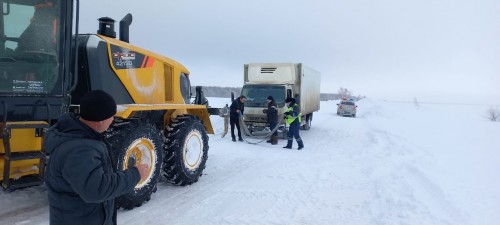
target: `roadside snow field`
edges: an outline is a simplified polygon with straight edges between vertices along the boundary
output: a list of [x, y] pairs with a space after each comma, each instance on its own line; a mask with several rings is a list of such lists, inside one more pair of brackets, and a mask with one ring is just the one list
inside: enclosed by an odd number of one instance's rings
[[[314, 113], [311, 130], [300, 132], [306, 148], [298, 152], [296, 141], [293, 150], [284, 150], [285, 140], [280, 139], [279, 144], [275, 146], [265, 143], [254, 145], [230, 141], [230, 134], [222, 139], [223, 119], [217, 116], [211, 117], [216, 134], [210, 136], [209, 158], [203, 175], [197, 183], [184, 187], [173, 186], [162, 181], [152, 199], [141, 207], [130, 210], [119, 210], [118, 224], [222, 225], [293, 224], [315, 225], [348, 224], [362, 225], [366, 224], [383, 225], [394, 224], [485, 225], [500, 224], [500, 122], [492, 122], [483, 117], [490, 106], [483, 105], [421, 104], [417, 107], [412, 103], [397, 103], [365, 99], [355, 103], [359, 106], [356, 118], [336, 116], [336, 101], [321, 102], [321, 111]], [[47, 192], [44, 185], [11, 192], [0, 192], [0, 224], [48, 224], [48, 209]], [[210, 98], [211, 106], [222, 107], [228, 99]]]

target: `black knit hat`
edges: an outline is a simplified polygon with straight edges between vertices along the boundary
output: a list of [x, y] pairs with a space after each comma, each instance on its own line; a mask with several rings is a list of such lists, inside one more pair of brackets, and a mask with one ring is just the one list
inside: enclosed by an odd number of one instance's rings
[[94, 122], [102, 121], [108, 119], [112, 117], [116, 114], [117, 110], [116, 104], [112, 96], [105, 92], [101, 90], [94, 90], [85, 94], [80, 100], [80, 116], [84, 119], [90, 121], [96, 121]]
[[295, 99], [290, 97], [288, 97], [285, 101], [285, 103], [295, 103]]
[[268, 100], [274, 101], [274, 100], [273, 96], [268, 96], [267, 99]]

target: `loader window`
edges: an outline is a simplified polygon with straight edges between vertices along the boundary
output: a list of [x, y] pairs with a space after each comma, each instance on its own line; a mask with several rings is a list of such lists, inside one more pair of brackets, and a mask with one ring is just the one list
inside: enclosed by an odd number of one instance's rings
[[182, 73], [181, 72], [180, 83], [180, 88], [182, 96], [186, 104], [188, 104], [190, 103], [191, 95], [191, 83], [190, 85], [189, 75]]
[[59, 0], [32, 0], [18, 1], [10, 0], [8, 1], [0, 0], [0, 6], [3, 12], [0, 17], [0, 94], [10, 93], [21, 94], [60, 94], [62, 87], [54, 88], [60, 75], [59, 63], [62, 59], [59, 57], [60, 35]]
[[245, 85], [242, 89], [242, 95], [246, 96], [245, 106], [252, 107], [267, 107], [267, 102], [266, 100], [268, 96], [273, 96], [278, 107], [284, 107], [285, 103], [285, 87], [276, 85]]

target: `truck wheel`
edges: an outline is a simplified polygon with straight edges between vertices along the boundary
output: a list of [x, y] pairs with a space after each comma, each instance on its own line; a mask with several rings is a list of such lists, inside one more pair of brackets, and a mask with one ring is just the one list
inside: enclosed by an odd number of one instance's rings
[[303, 130], [310, 130], [311, 126], [312, 116], [312, 112], [311, 114], [307, 114], [305, 119], [306, 119], [305, 123], [302, 127]]
[[149, 201], [152, 193], [156, 191], [157, 184], [161, 170], [163, 155], [163, 141], [161, 132], [156, 128], [148, 123], [130, 123], [122, 126], [117, 129], [110, 132], [111, 136], [107, 140], [112, 144], [115, 167], [120, 171], [125, 170], [133, 166], [141, 164], [148, 164], [150, 168], [149, 173], [147, 178], [140, 181], [136, 186], [133, 192], [125, 194], [117, 198], [116, 203], [118, 207], [122, 207], [126, 209], [130, 209], [141, 206], [145, 201]]
[[163, 163], [163, 176], [169, 181], [174, 184], [183, 186], [197, 182], [198, 178], [201, 176], [205, 166], [208, 155], [208, 136], [202, 122], [196, 116], [182, 116], [174, 119], [170, 125], [166, 129], [166, 141], [165, 150], [166, 154]]
[[287, 140], [287, 134], [288, 130], [285, 125], [283, 125], [279, 127], [278, 130], [278, 137], [279, 137], [283, 139]]

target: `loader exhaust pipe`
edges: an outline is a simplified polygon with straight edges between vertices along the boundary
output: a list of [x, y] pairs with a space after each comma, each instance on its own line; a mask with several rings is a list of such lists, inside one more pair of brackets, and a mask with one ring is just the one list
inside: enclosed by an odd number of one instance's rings
[[129, 28], [131, 24], [133, 19], [132, 14], [128, 13], [120, 22], [119, 33], [119, 37], [121, 41], [129, 43]]

